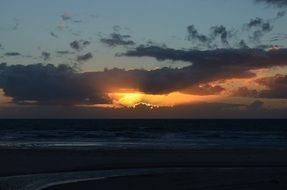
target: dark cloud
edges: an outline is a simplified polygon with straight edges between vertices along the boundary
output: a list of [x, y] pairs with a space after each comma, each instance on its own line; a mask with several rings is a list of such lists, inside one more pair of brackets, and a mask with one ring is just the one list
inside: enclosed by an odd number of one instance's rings
[[241, 87], [239, 88], [232, 93], [232, 96], [247, 97], [253, 97], [258, 98], [259, 96], [258, 91], [253, 89], [254, 90], [252, 90], [247, 87]]
[[84, 55], [81, 55], [77, 56], [77, 61], [82, 62], [87, 61], [93, 58], [93, 57], [92, 53], [88, 53]]
[[[226, 48], [231, 46], [230, 42], [228, 41], [233, 41], [238, 40], [234, 37], [236, 37], [236, 31], [229, 30], [228, 31], [226, 27], [222, 25], [218, 25], [210, 27], [210, 33], [207, 35], [202, 34], [196, 29], [194, 25], [191, 25], [187, 27], [188, 35], [187, 39], [192, 42], [196, 43], [197, 46], [201, 46], [208, 49], [215, 49], [219, 47], [223, 47]], [[238, 44], [239, 43], [235, 44], [238, 45]]]
[[240, 49], [248, 49], [249, 47], [244, 40], [241, 40], [238, 45]]
[[276, 19], [278, 19], [285, 16], [286, 15], [286, 11], [281, 11], [277, 13]]
[[61, 16], [62, 21], [69, 21], [73, 23], [81, 23], [84, 21], [77, 19], [73, 19], [72, 15], [68, 13], [65, 13], [62, 15]]
[[9, 66], [5, 64], [0, 64], [0, 86], [6, 95], [12, 97], [14, 102], [20, 104], [29, 101], [35, 101], [39, 104], [85, 104], [104, 103], [108, 103], [109, 99], [98, 90], [84, 75], [75, 72], [71, 67], [64, 65], [55, 66], [50, 64], [46, 65], [40, 64], [26, 65], [28, 66], [20, 65], [15, 65]]
[[198, 42], [202, 44], [208, 46], [206, 47], [210, 47], [211, 39], [207, 36], [199, 33], [197, 29], [196, 29], [194, 25], [191, 25], [187, 27], [188, 34], [188, 38], [186, 38], [190, 41], [193, 41]]
[[18, 52], [8, 52], [4, 54], [6, 55], [4, 56], [20, 56], [22, 54]]
[[224, 26], [220, 25], [221, 26], [215, 26], [211, 28], [212, 34], [211, 34], [213, 39], [217, 37], [220, 37], [222, 43], [225, 47], [229, 46], [228, 37], [231, 35]]
[[[150, 94], [165, 94], [177, 91], [190, 94], [199, 95], [206, 95], [219, 94], [226, 89], [217, 85], [212, 85], [214, 81], [223, 81], [229, 79], [251, 78], [256, 76], [253, 70], [265, 68], [271, 68], [275, 66], [286, 66], [287, 54], [287, 49], [281, 49], [274, 51], [266, 51], [258, 49], [220, 49], [203, 51], [195, 50], [177, 50], [164, 47], [150, 46], [141, 46], [133, 50], [128, 51], [123, 55], [139, 57], [146, 56], [153, 57], [159, 60], [187, 61], [191, 65], [183, 68], [163, 68], [152, 70], [134, 70], [114, 69], [95, 72], [78, 73], [72, 67], [65, 65], [56, 66], [39, 64], [33, 65], [15, 65], [9, 66], [5, 64], [0, 64], [0, 86], [4, 91], [6, 95], [12, 97], [14, 102], [19, 104], [28, 101], [35, 101], [39, 104], [88, 104], [105, 103], [109, 102], [108, 93], [120, 89], [136, 89], [142, 92]], [[275, 98], [287, 98], [287, 77], [282, 75], [271, 78], [265, 78], [255, 81], [259, 84], [266, 86], [268, 90], [257, 92], [252, 92], [247, 89], [241, 89], [241, 96], [245, 96]], [[85, 61], [91, 58], [92, 55], [87, 54], [82, 56], [78, 61]]]
[[74, 41], [70, 43], [70, 47], [78, 51], [81, 49], [80, 43], [78, 41]]
[[268, 98], [287, 99], [287, 75], [275, 75], [277, 76], [261, 78], [256, 80], [255, 82], [259, 84], [264, 86], [265, 88], [264, 90], [260, 90], [250, 89], [246, 87], [242, 87], [235, 91], [233, 95], [235, 96], [252, 97]]
[[[12, 97], [15, 103], [19, 104], [28, 101], [37, 101], [38, 104], [88, 104], [103, 103], [108, 93], [111, 89], [128, 88], [137, 89], [142, 92], [152, 94], [164, 94], [179, 91], [190, 94], [201, 95], [207, 95], [218, 94], [224, 90], [222, 87], [208, 84], [208, 81], [218, 78], [222, 73], [217, 74], [194, 70], [190, 67], [178, 69], [168, 68], [163, 68], [149, 71], [145, 70], [131, 70], [127, 71], [122, 69], [114, 69], [97, 72], [77, 73], [72, 67], [64, 65], [57, 66], [40, 64], [23, 66], [24, 65], [15, 65], [9, 66], [5, 64], [0, 64], [0, 86], [4, 91], [6, 95]], [[228, 77], [226, 75], [222, 77]]]
[[[164, 83], [162, 79], [171, 79], [166, 83], [176, 85], [168, 88], [178, 90], [190, 87], [194, 84], [198, 85], [201, 83], [205, 83], [229, 79], [240, 78], [251, 78], [255, 76], [252, 70], [267, 68], [271, 68], [275, 66], [287, 66], [286, 59], [287, 61], [287, 49], [281, 49], [274, 51], [267, 51], [259, 49], [221, 49], [201, 51], [197, 50], [178, 50], [154, 46], [139, 46], [134, 50], [130, 50], [120, 56], [143, 57], [153, 57], [160, 61], [169, 60], [190, 62], [191, 66], [186, 67], [182, 69], [168, 69], [157, 71], [152, 71], [148, 74], [157, 73], [153, 76], [148, 76], [151, 83], [155, 84], [154, 89], [146, 90], [152, 92], [156, 92], [158, 87], [165, 87]], [[152, 81], [153, 77], [155, 77], [155, 81]], [[152, 86], [150, 83], [148, 87]], [[186, 85], [185, 81], [188, 81]]]
[[287, 6], [287, 0], [254, 0], [257, 2], [263, 2], [268, 4], [271, 5], [280, 7]]
[[251, 31], [253, 32], [251, 36], [249, 36], [250, 40], [256, 42], [260, 42], [262, 37], [266, 34], [272, 31], [273, 29], [273, 27], [269, 21], [264, 21], [263, 19], [259, 18], [254, 18], [256, 19], [251, 19], [249, 23], [245, 24], [244, 27], [246, 30]]
[[248, 104], [247, 109], [251, 111], [255, 111], [259, 110], [263, 108], [264, 102], [259, 100], [257, 100], [255, 101], [249, 105]]
[[287, 97], [287, 75], [275, 75], [277, 76], [263, 78], [256, 80], [257, 83], [266, 87], [267, 87], [267, 90], [260, 91], [259, 94], [260, 97], [271, 98], [279, 98], [286, 99]]
[[141, 57], [151, 57], [155, 58], [160, 61], [168, 60], [177, 61], [183, 61], [191, 63], [194, 69], [204, 69], [208, 70], [212, 67], [217, 69], [224, 67], [224, 69], [230, 68], [239, 69], [240, 71], [245, 70], [249, 70], [261, 68], [269, 68], [275, 66], [284, 66], [287, 64], [285, 60], [287, 59], [287, 49], [279, 49], [276, 51], [267, 51], [260, 49], [220, 49], [200, 51], [201, 50], [178, 50], [169, 48], [165, 48], [156, 46], [146, 46], [142, 45], [133, 50], [130, 50], [120, 56]]
[[69, 54], [73, 54], [74, 53], [66, 50], [64, 51], [56, 51], [57, 54], [65, 55]]
[[[0, 108], [0, 118], [73, 118], [71, 119], [80, 118], [102, 118], [100, 119], [106, 118], [129, 119], [133, 118], [140, 119], [162, 118], [171, 119], [171, 118], [178, 119], [202, 118], [206, 119], [217, 118], [232, 118], [230, 119], [239, 118], [256, 118], [254, 119], [262, 118], [287, 118], [287, 109], [271, 109], [261, 108], [256, 110], [246, 109], [247, 105], [238, 104], [216, 103], [206, 103], [202, 102], [197, 104], [176, 106], [172, 107], [163, 107], [151, 109], [142, 105], [134, 108], [121, 108], [117, 109], [101, 108], [80, 107], [64, 106], [24, 106]], [[283, 125], [282, 121], [278, 121], [277, 124]]]
[[51, 56], [51, 53], [47, 52], [42, 52], [41, 57], [44, 61], [50, 60]]
[[76, 40], [70, 43], [70, 47], [75, 50], [80, 51], [82, 50], [87, 46], [91, 44], [91, 42], [86, 40]]
[[119, 46], [130, 46], [135, 45], [135, 42], [131, 40], [128, 40], [132, 37], [129, 35], [122, 35], [117, 33], [113, 33], [107, 38], [101, 38], [100, 41], [101, 42], [107, 45], [112, 47]]

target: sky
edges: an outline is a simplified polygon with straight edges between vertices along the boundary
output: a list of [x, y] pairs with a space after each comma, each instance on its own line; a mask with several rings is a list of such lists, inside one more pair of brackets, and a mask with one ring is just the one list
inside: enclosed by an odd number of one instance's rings
[[0, 118], [287, 118], [287, 111], [287, 0], [156, 0], [124, 0], [120, 1], [114, 0], [24, 0], [0, 0]]

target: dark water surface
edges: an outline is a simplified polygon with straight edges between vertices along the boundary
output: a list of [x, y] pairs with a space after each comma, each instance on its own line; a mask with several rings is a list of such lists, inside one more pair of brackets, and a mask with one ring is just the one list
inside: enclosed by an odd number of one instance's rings
[[244, 148], [253, 147], [259, 148], [272, 147], [284, 148], [287, 147], [287, 120], [0, 120], [0, 146], [31, 147], [78, 147], [117, 147], [121, 148], [130, 147], [157, 147], [176, 148], [180, 147], [199, 148], [212, 147], [229, 148], [240, 147]]

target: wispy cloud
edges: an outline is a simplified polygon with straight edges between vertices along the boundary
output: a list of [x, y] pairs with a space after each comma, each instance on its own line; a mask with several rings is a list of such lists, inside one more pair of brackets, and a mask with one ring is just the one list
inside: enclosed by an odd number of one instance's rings
[[111, 47], [120, 46], [130, 46], [135, 45], [135, 42], [132, 40], [130, 40], [131, 36], [129, 35], [123, 35], [116, 33], [111, 33], [109, 37], [105, 38], [101, 38], [100, 41], [101, 42], [104, 44], [105, 44]]

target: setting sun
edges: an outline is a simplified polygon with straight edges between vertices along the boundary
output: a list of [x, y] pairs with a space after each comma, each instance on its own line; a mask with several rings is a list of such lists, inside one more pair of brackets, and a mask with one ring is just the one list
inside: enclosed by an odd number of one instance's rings
[[159, 107], [170, 107], [183, 104], [188, 104], [197, 102], [214, 100], [215, 99], [219, 97], [217, 96], [200, 96], [190, 95], [178, 92], [168, 93], [170, 94], [160, 95], [146, 94], [139, 92], [121, 92], [119, 93], [110, 93], [109, 96], [113, 101], [114, 106], [117, 107], [135, 107], [138, 105], [145, 105], [152, 108]]

